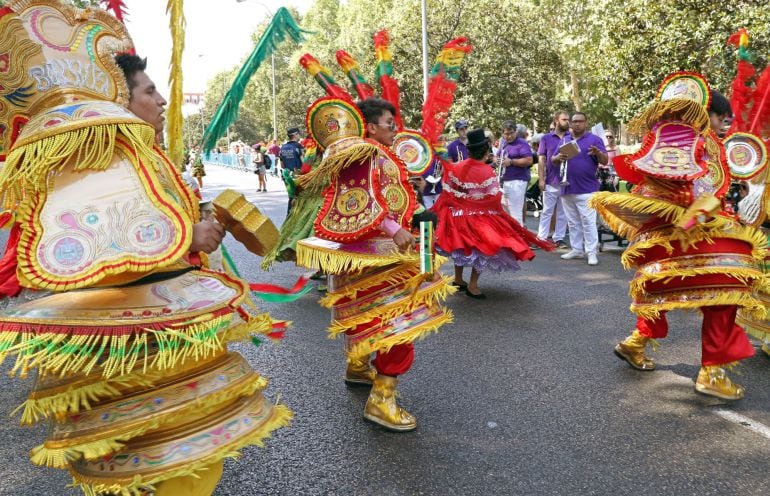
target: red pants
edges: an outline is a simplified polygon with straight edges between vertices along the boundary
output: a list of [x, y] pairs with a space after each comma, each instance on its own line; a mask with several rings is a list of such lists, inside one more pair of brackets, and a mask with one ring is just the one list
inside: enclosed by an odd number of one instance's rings
[[[742, 328], [735, 324], [735, 320], [738, 307], [734, 305], [722, 305], [718, 306], [706, 306], [699, 308], [703, 314], [702, 329], [702, 366], [723, 365], [744, 359], [754, 355], [754, 349]], [[638, 316], [636, 327], [643, 336], [653, 338], [665, 338], [669, 332], [665, 312], [661, 312], [659, 319], [650, 320]]]
[[397, 376], [406, 373], [410, 368], [414, 359], [414, 346], [412, 342], [407, 344], [395, 345], [387, 352], [377, 352], [376, 356], [372, 363], [377, 370], [379, 374], [391, 376]]

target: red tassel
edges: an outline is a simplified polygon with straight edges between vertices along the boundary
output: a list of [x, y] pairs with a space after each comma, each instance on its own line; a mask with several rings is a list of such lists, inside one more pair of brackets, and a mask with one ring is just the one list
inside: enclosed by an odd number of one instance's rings
[[423, 105], [422, 111], [423, 123], [421, 131], [423, 135], [432, 143], [436, 143], [443, 131], [453, 101], [456, 85], [453, 81], [446, 79], [442, 73], [430, 79], [428, 91], [428, 96]]
[[124, 22], [124, 18], [126, 14], [125, 3], [121, 0], [101, 0], [101, 2], [104, 6], [105, 10], [112, 11], [114, 15], [120, 22]]
[[404, 128], [400, 112], [400, 90], [397, 81], [390, 76], [384, 75], [380, 77], [379, 83], [381, 88], [381, 97], [392, 104], [396, 110], [396, 114], [394, 118], [399, 132]]
[[732, 93], [730, 101], [734, 115], [734, 119], [730, 129], [730, 133], [737, 132], [741, 132], [746, 130], [746, 123], [747, 103], [751, 100], [752, 88], [748, 85], [756, 73], [755, 69], [753, 65], [743, 60], [738, 60], [736, 76], [731, 85]]
[[285, 336], [285, 331], [277, 331], [269, 333], [266, 336], [272, 339], [283, 339]]
[[751, 122], [748, 132], [752, 133], [759, 136], [766, 134], [767, 128], [770, 123], [770, 65], [763, 70], [757, 82], [753, 97], [753, 105], [749, 113], [749, 119]]

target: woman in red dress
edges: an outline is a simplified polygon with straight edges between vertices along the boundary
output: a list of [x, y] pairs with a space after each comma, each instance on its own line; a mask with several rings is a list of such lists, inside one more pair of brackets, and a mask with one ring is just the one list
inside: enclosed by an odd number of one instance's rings
[[[520, 270], [519, 261], [533, 259], [535, 255], [529, 245], [536, 245], [550, 250], [550, 245], [540, 240], [505, 212], [501, 204], [501, 194], [498, 179], [493, 169], [483, 161], [491, 148], [483, 129], [475, 129], [468, 133], [469, 158], [456, 164], [446, 164], [443, 181], [444, 189], [432, 209], [438, 216], [438, 225], [436, 229], [436, 245], [439, 252], [452, 258], [455, 265], [455, 276], [454, 285], [464, 290], [469, 297], [485, 300], [485, 295], [478, 289], [478, 280], [484, 269], [499, 272], [505, 270]], [[472, 269], [469, 283], [463, 282], [463, 269], [469, 265]]]

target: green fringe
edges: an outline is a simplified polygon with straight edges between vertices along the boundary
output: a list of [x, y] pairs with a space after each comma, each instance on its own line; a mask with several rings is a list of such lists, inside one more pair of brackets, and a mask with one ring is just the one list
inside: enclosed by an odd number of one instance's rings
[[261, 65], [263, 61], [277, 50], [278, 45], [288, 37], [296, 43], [304, 42], [304, 35], [312, 32], [300, 28], [290, 13], [285, 7], [281, 7], [276, 12], [267, 28], [257, 43], [255, 48], [239, 72], [211, 121], [204, 134], [203, 143], [204, 150], [208, 151], [214, 148], [218, 139], [225, 135], [227, 129], [238, 118], [239, 106], [244, 96], [246, 87], [250, 79]]

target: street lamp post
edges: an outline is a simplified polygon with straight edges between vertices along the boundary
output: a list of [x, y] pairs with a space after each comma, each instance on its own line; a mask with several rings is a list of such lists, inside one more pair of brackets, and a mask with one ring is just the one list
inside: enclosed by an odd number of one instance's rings
[[428, 89], [428, 56], [427, 33], [427, 0], [421, 0], [422, 33], [422, 51], [423, 73], [423, 78], [424, 100], [427, 99]]
[[[275, 72], [275, 55], [271, 53], [271, 74], [272, 96], [273, 124], [273, 139], [277, 141], [278, 137], [277, 130], [277, 99], [276, 95]], [[274, 16], [274, 12], [266, 5], [259, 1], [251, 0], [265, 9], [272, 18]], [[236, 0], [237, 3], [243, 3], [248, 0]]]

